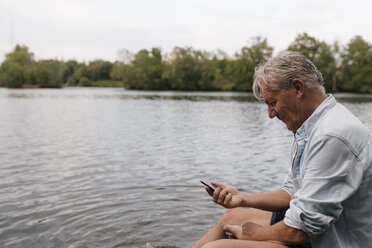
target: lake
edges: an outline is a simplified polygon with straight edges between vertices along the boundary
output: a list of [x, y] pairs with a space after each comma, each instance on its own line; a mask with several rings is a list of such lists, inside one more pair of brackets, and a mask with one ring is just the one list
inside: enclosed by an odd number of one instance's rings
[[[116, 88], [15, 89], [0, 88], [0, 241], [1, 247], [143, 247], [148, 240], [155, 246], [166, 246], [189, 247], [214, 225], [224, 211], [222, 207], [213, 203], [199, 181], [214, 180], [231, 184], [245, 192], [257, 192], [274, 190], [280, 187], [290, 163], [289, 152], [293, 136], [280, 121], [268, 119], [265, 105], [257, 102], [250, 93], [214, 92], [166, 92], [132, 91]], [[372, 95], [339, 94], [334, 96], [372, 130]]]

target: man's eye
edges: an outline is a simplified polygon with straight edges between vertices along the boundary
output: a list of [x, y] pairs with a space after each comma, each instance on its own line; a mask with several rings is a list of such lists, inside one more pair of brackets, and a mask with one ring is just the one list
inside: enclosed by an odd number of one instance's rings
[[277, 102], [276, 99], [275, 101], [269, 102], [269, 104], [271, 107], [275, 107]]

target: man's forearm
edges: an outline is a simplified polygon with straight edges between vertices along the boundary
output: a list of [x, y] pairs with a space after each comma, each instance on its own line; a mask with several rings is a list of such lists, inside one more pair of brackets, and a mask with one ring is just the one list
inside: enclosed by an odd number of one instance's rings
[[272, 226], [259, 228], [257, 228], [247, 223], [243, 226], [243, 235], [246, 239], [260, 241], [273, 241], [288, 245], [293, 244], [298, 244], [305, 243], [309, 241], [309, 237], [306, 233], [301, 230], [290, 227], [285, 224], [283, 220]]
[[285, 211], [289, 208], [289, 204], [291, 199], [291, 197], [286, 191], [282, 190], [277, 190], [277, 191], [265, 193], [258, 193], [248, 194], [242, 195], [242, 204], [240, 205], [247, 207], [251, 207], [263, 210], [270, 211], [274, 212]]

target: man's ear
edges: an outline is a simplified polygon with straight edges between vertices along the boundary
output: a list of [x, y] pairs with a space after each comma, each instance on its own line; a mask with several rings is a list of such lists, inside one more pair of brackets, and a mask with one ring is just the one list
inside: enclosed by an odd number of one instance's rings
[[295, 90], [298, 97], [302, 97], [304, 92], [304, 84], [302, 80], [297, 78], [294, 78], [291, 83], [292, 83], [292, 88]]

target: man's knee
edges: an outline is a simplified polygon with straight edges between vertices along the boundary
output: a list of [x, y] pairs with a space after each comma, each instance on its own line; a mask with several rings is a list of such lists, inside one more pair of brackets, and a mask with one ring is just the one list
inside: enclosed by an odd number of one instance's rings
[[243, 224], [243, 223], [251, 220], [253, 212], [251, 211], [254, 209], [240, 208], [232, 208], [234, 209], [229, 209], [226, 211], [225, 212], [221, 219], [220, 218], [219, 224], [225, 225], [228, 224], [232, 224], [239, 225]]
[[231, 220], [232, 222], [237, 217], [239, 213], [238, 208], [232, 208], [234, 209], [229, 209], [225, 211], [225, 212], [221, 218], [219, 222], [221, 222], [219, 223], [225, 225], [227, 224], [231, 224]]

